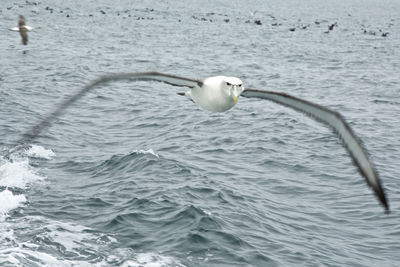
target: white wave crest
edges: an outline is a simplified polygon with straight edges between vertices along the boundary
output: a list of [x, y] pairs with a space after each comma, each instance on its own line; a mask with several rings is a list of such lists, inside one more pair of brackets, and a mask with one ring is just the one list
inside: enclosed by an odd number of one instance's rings
[[45, 149], [44, 147], [37, 145], [31, 145], [31, 146], [26, 152], [26, 154], [30, 157], [48, 159], [50, 159], [57, 155], [50, 149]]
[[154, 253], [139, 253], [141, 254], [137, 254], [135, 261], [130, 260], [130, 261], [125, 262], [122, 266], [139, 267], [164, 267], [173, 266], [181, 267], [185, 266], [177, 262], [174, 258], [166, 256], [159, 255]]
[[45, 179], [45, 177], [38, 175], [36, 169], [29, 165], [29, 160], [26, 158], [19, 158], [12, 161], [13, 162], [7, 161], [0, 162], [0, 178], [0, 186], [11, 187], [17, 187], [23, 189], [27, 188], [27, 185], [33, 182], [37, 181], [41, 181]]
[[[174, 266], [179, 267], [186, 267], [173, 257], [161, 255], [155, 252], [139, 253], [130, 248], [114, 248], [119, 241], [111, 236], [96, 231], [88, 227], [69, 222], [63, 222], [47, 219], [41, 216], [27, 216], [0, 223], [0, 230], [3, 234], [0, 237], [0, 266], [7, 265], [20, 266], [97, 266], [166, 267]], [[30, 233], [35, 233], [33, 237], [29, 240], [20, 240], [19, 236], [21, 233], [26, 236], [27, 229], [31, 229]]]
[[0, 159], [0, 186], [7, 188], [0, 193], [0, 222], [4, 221], [7, 216], [9, 211], [18, 207], [26, 201], [26, 197], [22, 194], [18, 195], [14, 195], [8, 188], [14, 188], [25, 189], [34, 182], [41, 181], [45, 179], [45, 177], [41, 176], [36, 173], [37, 169], [29, 165], [29, 158], [23, 158], [19, 156], [14, 156], [12, 162], [4, 159]]
[[[11, 220], [0, 223], [0, 231], [4, 233], [0, 238], [0, 266], [72, 266], [108, 266], [104, 259], [96, 256], [111, 243], [115, 243], [116, 239], [103, 234], [94, 232], [92, 229], [76, 224], [50, 220], [40, 216], [29, 216]], [[30, 240], [20, 240], [19, 236], [22, 230], [22, 235], [26, 234], [27, 229], [35, 229], [31, 231], [38, 233]]]
[[149, 149], [147, 150], [134, 150], [130, 153], [143, 154], [150, 154], [155, 156], [155, 157], [159, 158], [159, 155], [152, 150], [153, 149]]
[[6, 217], [8, 212], [20, 206], [25, 202], [26, 202], [26, 199], [24, 195], [14, 195], [10, 190], [6, 189], [4, 191], [0, 192], [0, 223], [2, 220], [3, 222]]
[[125, 248], [125, 249], [120, 248], [113, 251], [113, 254], [107, 257], [107, 261], [109, 264], [116, 265], [124, 267], [168, 267], [172, 266], [177, 267], [186, 267], [182, 264], [173, 257], [166, 256], [151, 252], [143, 253], [135, 253], [135, 250]]

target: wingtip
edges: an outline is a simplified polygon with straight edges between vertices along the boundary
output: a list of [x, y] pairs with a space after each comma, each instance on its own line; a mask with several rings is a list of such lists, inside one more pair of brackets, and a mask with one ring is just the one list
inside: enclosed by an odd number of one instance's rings
[[385, 209], [385, 213], [388, 214], [390, 213], [390, 209], [388, 201], [385, 193], [383, 189], [380, 186], [378, 190], [375, 190], [375, 192], [380, 202], [384, 208]]
[[386, 214], [390, 214], [390, 209], [389, 205], [386, 200], [385, 198], [385, 201], [383, 203], [384, 209], [385, 207], [385, 212]]
[[385, 214], [388, 215], [390, 214], [390, 209], [388, 208], [386, 209], [385, 207]]
[[388, 202], [387, 203], [386, 199], [382, 202], [382, 206], [383, 205], [385, 210], [385, 214], [389, 215], [391, 211], [390, 212], [390, 208]]

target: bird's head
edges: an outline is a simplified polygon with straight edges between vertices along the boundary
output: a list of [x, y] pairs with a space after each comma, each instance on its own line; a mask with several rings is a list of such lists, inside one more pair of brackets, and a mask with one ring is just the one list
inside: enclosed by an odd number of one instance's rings
[[241, 93], [243, 92], [244, 88], [243, 84], [241, 80], [235, 77], [226, 77], [223, 82], [225, 84], [223, 84], [226, 94], [230, 96], [234, 101], [236, 103]]
[[19, 17], [19, 26], [24, 26], [25, 24], [25, 17], [21, 15]]

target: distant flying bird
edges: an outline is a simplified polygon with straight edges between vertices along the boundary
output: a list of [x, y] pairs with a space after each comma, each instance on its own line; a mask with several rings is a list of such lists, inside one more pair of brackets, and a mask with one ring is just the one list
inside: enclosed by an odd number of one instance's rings
[[25, 20], [24, 16], [20, 15], [18, 25], [19, 23], [19, 30], [22, 40], [23, 45], [27, 45], [28, 44], [28, 40], [27, 29], [25, 27]]
[[20, 33], [22, 40], [23, 45], [27, 45], [28, 43], [28, 36], [27, 32], [30, 31], [31, 31], [35, 28], [26, 25], [25, 17], [21, 15], [19, 16], [18, 27], [9, 28], [10, 31], [16, 31], [20, 32]]
[[[43, 130], [50, 126], [52, 122], [76, 101], [86, 94], [90, 90], [98, 85], [113, 81], [125, 80], [132, 81], [156, 81], [163, 82], [170, 85], [190, 88], [190, 90], [184, 93], [177, 93], [187, 97], [192, 101], [201, 107], [212, 112], [223, 112], [230, 109], [237, 103], [239, 96], [269, 100], [282, 105], [304, 113], [312, 118], [325, 124], [331, 128], [339, 136], [361, 175], [365, 178], [366, 183], [370, 186], [388, 213], [389, 211], [389, 206], [380, 180], [372, 162], [371, 162], [363, 145], [350, 126], [340, 114], [325, 107], [287, 94], [286, 93], [245, 88], [241, 80], [235, 77], [217, 76], [204, 79], [194, 79], [156, 72], [142, 72], [140, 73], [120, 73], [105, 75], [93, 81], [59, 104], [53, 112], [46, 116], [36, 125], [29, 131], [22, 136], [18, 143], [20, 145], [29, 144], [37, 138]], [[5, 157], [22, 148], [17, 147]]]

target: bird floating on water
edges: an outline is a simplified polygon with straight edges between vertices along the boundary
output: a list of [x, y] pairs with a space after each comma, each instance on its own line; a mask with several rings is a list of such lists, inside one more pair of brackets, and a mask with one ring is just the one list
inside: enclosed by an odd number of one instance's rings
[[102, 76], [88, 84], [71, 96], [63, 101], [55, 110], [43, 119], [29, 131], [22, 136], [18, 143], [20, 145], [10, 151], [6, 157], [18, 150], [25, 144], [29, 144], [37, 138], [43, 130], [50, 126], [53, 121], [63, 113], [66, 109], [83, 96], [90, 90], [95, 87], [108, 82], [124, 80], [133, 81], [159, 81], [170, 85], [190, 88], [190, 90], [184, 93], [177, 93], [187, 97], [201, 107], [212, 112], [223, 112], [230, 109], [237, 103], [239, 96], [250, 98], [257, 98], [271, 101], [304, 113], [330, 127], [340, 138], [361, 175], [365, 178], [366, 183], [370, 186], [377, 197], [388, 213], [389, 211], [389, 205], [387, 199], [376, 170], [360, 140], [355, 134], [350, 126], [345, 120], [340, 113], [331, 110], [323, 106], [286, 94], [286, 93], [245, 88], [241, 80], [235, 77], [216, 76], [203, 79], [194, 79], [156, 72], [141, 72], [137, 73], [117, 73]]
[[24, 16], [20, 15], [19, 18], [18, 24], [19, 26], [17, 27], [9, 28], [10, 31], [16, 31], [20, 32], [20, 33], [22, 40], [23, 45], [27, 45], [28, 43], [28, 37], [27, 32], [29, 31], [33, 31], [34, 28], [30, 26], [26, 25], [26, 21]]

